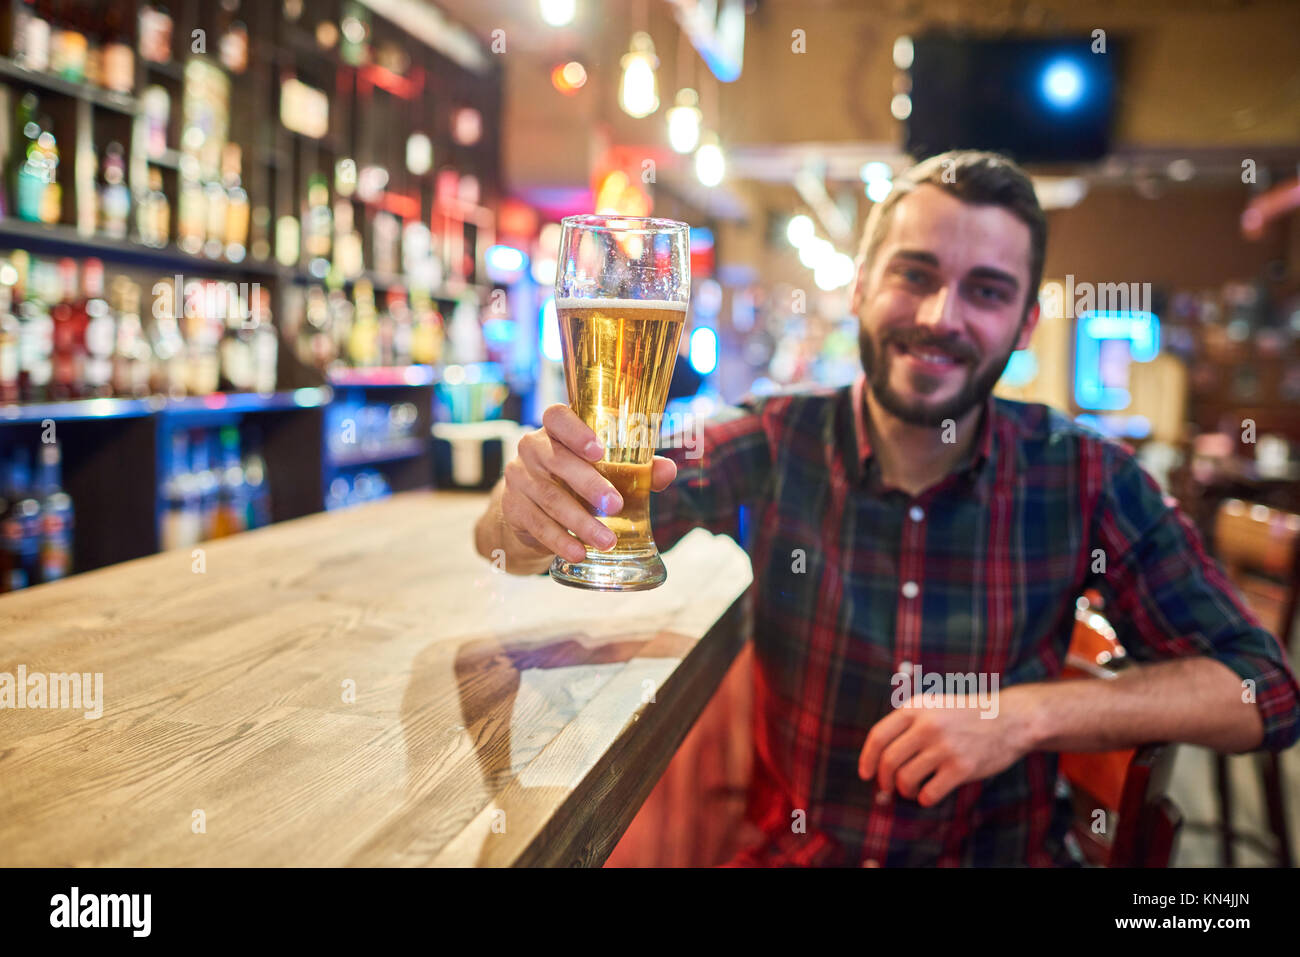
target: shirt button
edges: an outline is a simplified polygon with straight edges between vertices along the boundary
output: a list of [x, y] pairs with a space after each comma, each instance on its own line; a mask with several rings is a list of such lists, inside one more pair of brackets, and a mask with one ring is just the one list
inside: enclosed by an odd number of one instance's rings
[[904, 597], [910, 599], [915, 598], [919, 592], [919, 587], [915, 581], [909, 581], [904, 583], [901, 590]]
[[913, 505], [909, 510], [909, 518], [914, 522], [920, 522], [924, 517], [924, 511], [921, 507]]

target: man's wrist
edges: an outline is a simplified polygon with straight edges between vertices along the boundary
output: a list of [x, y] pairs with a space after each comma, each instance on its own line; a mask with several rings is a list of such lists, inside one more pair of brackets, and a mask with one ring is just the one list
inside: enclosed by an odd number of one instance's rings
[[1041, 682], [1015, 686], [1002, 693], [1013, 697], [1013, 706], [1009, 708], [1003, 703], [1003, 712], [1015, 716], [1012, 736], [1015, 746], [1023, 753], [1044, 750], [1055, 735], [1054, 716], [1059, 712], [1050, 706], [1052, 687], [1046, 683]]

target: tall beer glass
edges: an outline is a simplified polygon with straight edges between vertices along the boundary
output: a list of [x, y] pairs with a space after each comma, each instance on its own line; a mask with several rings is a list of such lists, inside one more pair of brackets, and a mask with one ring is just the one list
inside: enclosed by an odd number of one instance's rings
[[588, 547], [586, 559], [575, 564], [557, 555], [549, 573], [556, 580], [575, 587], [615, 591], [655, 588], [666, 579], [666, 570], [658, 554], [649, 524], [649, 500], [652, 463], [689, 299], [689, 226], [669, 220], [608, 216], [576, 216], [563, 219], [556, 282], [556, 305], [569, 401], [576, 413], [594, 430], [605, 451], [595, 468], [617, 489], [625, 504], [617, 515], [593, 514], [617, 535], [617, 545], [605, 552]]

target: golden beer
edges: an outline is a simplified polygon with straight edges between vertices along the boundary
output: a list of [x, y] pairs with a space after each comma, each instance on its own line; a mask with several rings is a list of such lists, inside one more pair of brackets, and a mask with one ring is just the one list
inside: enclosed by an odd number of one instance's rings
[[649, 524], [649, 500], [652, 463], [686, 313], [686, 303], [638, 300], [564, 299], [556, 303], [570, 406], [595, 432], [605, 451], [596, 468], [619, 492], [625, 505], [617, 515], [604, 515], [594, 508], [592, 513], [618, 536], [614, 549], [602, 552], [589, 549], [587, 563], [596, 562], [607, 574], [612, 562], [631, 571], [655, 566], [659, 571], [657, 580], [635, 580], [610, 586], [625, 590], [656, 585], [662, 580], [662, 569]]

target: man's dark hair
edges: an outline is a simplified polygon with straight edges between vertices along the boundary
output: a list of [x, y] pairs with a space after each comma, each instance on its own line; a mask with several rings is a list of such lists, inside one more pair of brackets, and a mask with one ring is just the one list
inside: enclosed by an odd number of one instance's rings
[[1047, 235], [1047, 221], [1028, 176], [1015, 162], [996, 153], [971, 150], [956, 150], [931, 157], [911, 167], [894, 180], [892, 189], [888, 196], [871, 210], [865, 227], [859, 254], [860, 268], [869, 270], [871, 261], [887, 231], [894, 207], [906, 195], [922, 184], [930, 184], [969, 204], [999, 206], [1006, 209], [1029, 227], [1031, 237], [1029, 279], [1025, 309], [1025, 314], [1036, 300], [1043, 273]]

